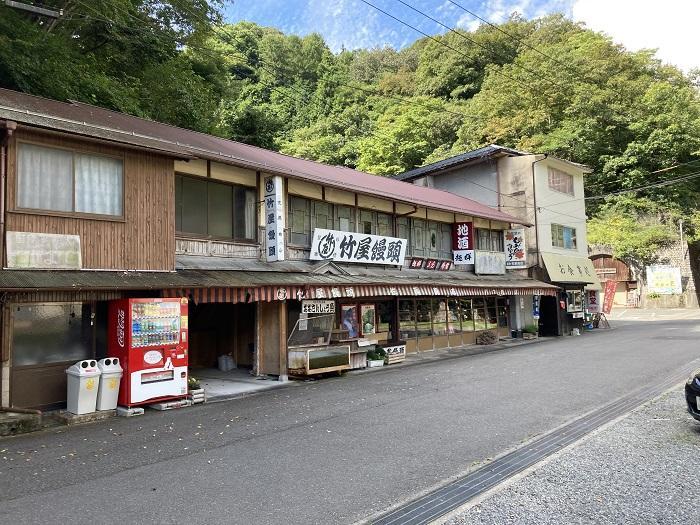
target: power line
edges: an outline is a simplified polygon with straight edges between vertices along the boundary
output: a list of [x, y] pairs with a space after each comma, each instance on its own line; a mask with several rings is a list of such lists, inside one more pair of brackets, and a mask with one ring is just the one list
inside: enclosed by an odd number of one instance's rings
[[[474, 39], [470, 38], [463, 33], [450, 26], [445, 24], [413, 6], [407, 3], [403, 0], [395, 0], [398, 2], [421, 15], [460, 37], [465, 40], [487, 51], [492, 52], [490, 48]], [[513, 65], [539, 78], [541, 78], [540, 74], [530, 69], [515, 62], [512, 62]], [[551, 84], [555, 87], [559, 87], [560, 88], [565, 87], [545, 76], [543, 79]], [[461, 54], [466, 55], [460, 51], [454, 50]], [[410, 26], [414, 29], [417, 30], [417, 28]], [[366, 2], [369, 5], [373, 5]]]
[[[447, 44], [435, 37], [410, 24], [373, 4], [367, 0], [359, 0], [363, 3], [383, 14], [423, 35], [427, 38], [446, 48], [451, 50], [469, 59], [471, 58], [466, 54]], [[530, 91], [531, 87], [512, 76], [506, 73], [502, 69], [497, 72], [502, 75], [525, 87]], [[429, 18], [428, 15], [423, 15]]]

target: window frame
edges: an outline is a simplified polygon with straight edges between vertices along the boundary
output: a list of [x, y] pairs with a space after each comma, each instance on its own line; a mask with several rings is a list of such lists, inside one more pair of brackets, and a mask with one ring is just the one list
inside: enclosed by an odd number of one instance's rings
[[[571, 174], [557, 168], [550, 166], [547, 167], [548, 181], [548, 186], [550, 190], [566, 195], [574, 197], [575, 193], [574, 176]], [[553, 176], [557, 175], [559, 183], [562, 179], [562, 175], [565, 176], [570, 183], [571, 191], [567, 191], [560, 189], [560, 186], [555, 188], [555, 184], [552, 183]]]
[[[176, 194], [177, 181], [178, 177], [185, 178], [203, 183], [207, 186], [205, 190], [207, 197], [207, 208], [205, 211], [207, 226], [207, 231], [209, 231], [209, 192], [208, 183], [219, 184], [231, 187], [231, 210], [232, 214], [231, 221], [232, 237], [223, 237], [215, 235], [181, 231], [177, 229], [177, 217], [178, 213], [177, 206], [182, 206], [175, 196], [175, 236], [178, 238], [185, 238], [220, 241], [240, 244], [255, 245], [259, 244], [259, 212], [257, 188], [249, 186], [233, 183], [226, 181], [179, 172], [175, 172], [174, 194]], [[256, 194], [255, 201], [254, 233], [255, 239], [250, 239], [240, 238], [236, 237], [236, 232], [235, 221], [236, 217], [235, 208], [235, 190], [238, 188], [252, 191]], [[180, 215], [182, 218], [182, 210], [180, 210]]]
[[[577, 241], [577, 228], [556, 223], [552, 223], [550, 226], [551, 239], [552, 247], [561, 249], [566, 250], [578, 250]], [[571, 248], [566, 246], [564, 231], [567, 229], [572, 231], [571, 239], [573, 240]], [[555, 243], [555, 229], [561, 229], [561, 236], [559, 236], [557, 231], [556, 239], [561, 238], [561, 245]]]
[[[475, 228], [474, 234], [475, 242], [475, 249], [482, 251], [499, 252], [503, 252], [505, 248], [503, 236], [503, 230], [488, 228]], [[481, 239], [482, 233], [488, 245], [488, 248], [481, 247]], [[496, 247], [494, 250], [494, 244]]]
[[[119, 154], [97, 153], [89, 149], [55, 145], [33, 140], [18, 139], [15, 144], [14, 151], [14, 179], [13, 204], [12, 209], [8, 211], [30, 215], [38, 215], [98, 220], [113, 222], [126, 222], [125, 208], [126, 204], [126, 170], [125, 153]], [[66, 211], [37, 208], [27, 208], [19, 206], [19, 191], [20, 169], [19, 154], [22, 143], [43, 148], [60, 150], [69, 152], [73, 155], [72, 166], [72, 196], [71, 203], [72, 211]], [[75, 155], [88, 155], [119, 160], [122, 166], [121, 189], [122, 193], [121, 206], [121, 215], [114, 215], [80, 212], [75, 211], [76, 203], [75, 187], [76, 181]]]

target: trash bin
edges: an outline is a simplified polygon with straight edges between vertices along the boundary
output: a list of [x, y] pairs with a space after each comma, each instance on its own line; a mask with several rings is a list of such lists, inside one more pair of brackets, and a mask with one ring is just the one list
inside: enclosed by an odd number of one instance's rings
[[65, 370], [68, 376], [67, 387], [67, 410], [72, 413], [77, 415], [91, 413], [95, 411], [97, 398], [100, 371], [95, 360], [81, 360]]
[[97, 362], [97, 366], [101, 373], [98, 391], [96, 408], [98, 411], [107, 410], [114, 410], [117, 405], [120, 383], [123, 371], [119, 363], [119, 359], [115, 357], [101, 359]]

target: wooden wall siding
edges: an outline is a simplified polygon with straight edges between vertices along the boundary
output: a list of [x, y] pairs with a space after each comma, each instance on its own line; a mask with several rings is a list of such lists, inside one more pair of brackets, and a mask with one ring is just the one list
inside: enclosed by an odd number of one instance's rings
[[602, 280], [609, 279], [614, 279], [618, 281], [627, 281], [631, 280], [630, 271], [627, 264], [610, 256], [604, 255], [591, 258], [595, 269], [615, 269], [617, 273], [602, 273], [598, 275]]
[[[139, 151], [125, 149], [36, 131], [19, 130], [10, 143], [6, 227], [7, 231], [15, 231], [80, 235], [83, 267], [87, 269], [162, 270], [169, 271], [174, 270], [175, 260], [175, 240], [174, 181], [173, 162], [171, 158]], [[15, 211], [16, 149], [18, 139], [85, 152], [118, 156], [124, 158], [124, 181], [125, 187], [124, 220], [107, 220], [24, 213]]]

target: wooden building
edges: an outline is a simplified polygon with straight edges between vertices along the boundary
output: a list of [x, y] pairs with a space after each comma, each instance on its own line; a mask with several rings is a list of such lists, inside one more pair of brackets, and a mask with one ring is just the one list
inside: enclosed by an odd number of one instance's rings
[[[124, 297], [185, 297], [189, 299], [190, 363], [192, 367], [214, 367], [220, 355], [229, 354], [237, 366], [259, 375], [287, 378], [289, 348], [328, 348], [333, 338], [355, 348], [358, 339], [369, 336], [381, 344], [402, 344], [409, 353], [473, 343], [478, 332], [491, 330], [507, 337], [515, 310], [523, 307], [521, 297], [556, 295], [556, 287], [505, 270], [502, 233], [521, 220], [464, 197], [340, 167], [325, 165], [79, 103], [64, 103], [0, 89], [1, 244], [0, 297], [1, 313], [0, 406], [51, 408], [65, 404], [65, 368], [78, 359], [105, 356], [107, 302]], [[490, 262], [478, 275], [474, 264], [453, 264], [453, 231], [458, 223], [494, 240], [486, 249], [476, 250], [476, 259]], [[309, 301], [331, 302], [334, 314], [309, 318], [304, 311]]]

